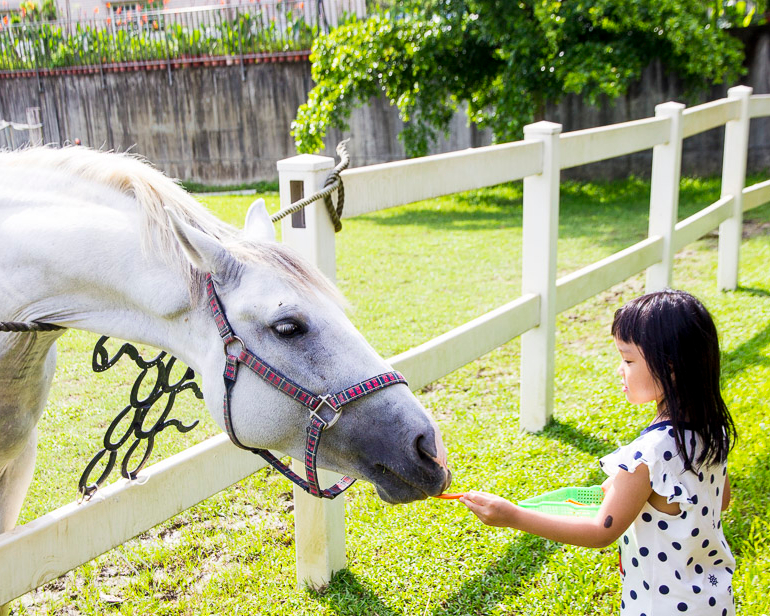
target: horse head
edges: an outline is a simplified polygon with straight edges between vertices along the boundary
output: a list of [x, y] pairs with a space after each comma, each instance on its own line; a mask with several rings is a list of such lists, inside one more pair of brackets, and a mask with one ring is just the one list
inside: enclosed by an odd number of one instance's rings
[[[333, 394], [393, 369], [378, 355], [345, 315], [343, 299], [321, 272], [283, 244], [274, 243], [274, 229], [261, 200], [251, 205], [241, 241], [229, 245], [183, 220], [172, 210], [167, 210], [174, 237], [194, 271], [212, 281], [219, 304], [237, 340], [223, 342], [207, 298], [198, 298], [205, 331], [193, 333], [211, 339], [202, 359], [197, 357], [196, 368], [201, 375], [204, 397], [216, 422], [244, 447], [279, 450], [297, 459], [304, 459], [309, 408], [254, 373], [241, 368], [239, 376], [227, 393], [223, 374], [227, 354], [234, 353], [230, 346], [246, 349], [291, 381], [317, 396]], [[395, 384], [354, 400], [341, 409], [332, 428], [326, 430], [317, 457], [318, 466], [373, 482], [381, 499], [391, 503], [404, 503], [441, 493], [451, 482], [439, 428], [405, 384]], [[228, 393], [229, 417], [222, 402]]]

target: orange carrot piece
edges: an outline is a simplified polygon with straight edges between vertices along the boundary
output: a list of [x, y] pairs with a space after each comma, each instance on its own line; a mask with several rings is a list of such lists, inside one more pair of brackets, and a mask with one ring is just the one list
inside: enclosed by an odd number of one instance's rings
[[443, 493], [435, 497], [435, 498], [446, 499], [458, 499], [465, 495], [463, 494], [465, 493]]

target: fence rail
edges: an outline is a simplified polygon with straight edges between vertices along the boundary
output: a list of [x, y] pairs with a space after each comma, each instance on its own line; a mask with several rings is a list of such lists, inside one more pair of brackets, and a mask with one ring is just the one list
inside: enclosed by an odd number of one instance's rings
[[748, 187], [743, 190], [743, 210], [744, 212], [770, 201], [770, 180], [768, 180]]
[[[0, 605], [37, 587], [121, 544], [252, 474], [267, 464], [260, 458], [233, 446], [226, 434], [220, 434], [153, 465], [141, 473], [141, 479], [137, 481], [122, 479], [101, 489], [92, 500], [67, 505], [6, 533], [0, 534], [0, 561], [3, 574], [0, 589]], [[201, 472], [201, 468], [216, 468], [216, 473]]]
[[561, 313], [611, 287], [642, 271], [661, 260], [662, 256], [663, 240], [659, 237], [645, 239], [634, 245], [558, 279], [556, 284], [557, 294], [556, 312]]
[[607, 126], [570, 132], [562, 135], [560, 147], [561, 170], [646, 150], [667, 141], [669, 126], [669, 120], [657, 118], [646, 118], [644, 119]]
[[42, 144], [42, 130], [43, 126], [40, 117], [40, 107], [26, 108], [26, 122], [24, 123], [11, 121], [0, 119], [0, 149], [16, 149], [32, 145], [38, 145]]
[[343, 172], [346, 200], [343, 218], [349, 218], [411, 202], [520, 179], [541, 172], [542, 144], [535, 141], [524, 141], [494, 145], [400, 161], [349, 169]]
[[510, 340], [535, 327], [539, 324], [540, 299], [538, 295], [530, 294], [519, 298], [418, 346], [389, 359], [393, 367], [405, 375], [411, 389], [417, 390], [441, 378], [450, 372], [461, 367], [504, 344]]
[[[527, 127], [526, 141], [344, 171], [347, 217], [524, 177], [523, 258], [523, 296], [389, 360], [407, 376], [413, 389], [422, 387], [522, 334], [521, 427], [532, 430], [542, 429], [552, 412], [555, 315], [646, 269], [648, 291], [671, 284], [673, 253], [719, 227], [719, 288], [728, 289], [736, 287], [743, 212], [770, 202], [770, 179], [745, 188], [745, 163], [750, 118], [770, 116], [770, 96], [751, 96], [751, 88], [731, 88], [728, 98], [685, 110], [683, 105], [668, 103], [657, 106], [655, 118], [561, 135], [559, 125], [543, 122]], [[0, 537], [0, 564], [15, 576], [12, 584], [0, 585], [0, 604], [47, 581], [208, 496], [255, 470], [254, 457], [244, 454], [220, 436], [174, 457], [140, 472], [140, 483], [121, 482], [104, 490], [105, 501], [134, 501], [134, 495], [147, 494], [152, 514], [134, 523], [127, 505], [120, 508], [120, 524], [97, 526], [99, 503], [67, 506]], [[555, 273], [560, 169], [653, 147], [650, 229], [647, 239], [556, 280]], [[329, 581], [333, 572], [344, 566], [344, 506], [342, 500], [325, 501], [295, 491], [297, 579], [317, 587]], [[684, 138], [720, 126], [726, 127], [722, 197], [681, 222], [677, 222], [681, 145]], [[316, 202], [306, 209], [303, 226], [289, 216], [282, 221], [284, 239], [317, 264], [333, 279], [336, 271], [333, 229], [322, 203]], [[319, 188], [335, 161], [326, 157], [302, 155], [278, 163], [282, 208]], [[213, 467], [219, 476], [222, 463], [210, 464], [213, 450], [234, 463], [234, 471], [216, 482], [210, 482]], [[176, 477], [174, 492], [184, 491], [184, 501], [163, 503], [165, 477]], [[70, 528], [91, 530], [91, 551], [81, 550], [81, 531], [70, 533]], [[18, 564], [29, 559], [39, 562], [33, 569]], [[242, 455], [249, 461], [239, 467]]]
[[720, 99], [720, 100], [709, 102], [683, 111], [683, 137], [686, 138], [724, 125], [728, 122], [738, 119], [740, 115], [740, 104], [738, 100]]

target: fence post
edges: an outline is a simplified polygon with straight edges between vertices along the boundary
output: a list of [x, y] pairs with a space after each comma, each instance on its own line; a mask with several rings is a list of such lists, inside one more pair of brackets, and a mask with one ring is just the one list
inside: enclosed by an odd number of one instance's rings
[[43, 135], [41, 119], [41, 112], [40, 107], [30, 107], [26, 109], [26, 122], [28, 126], [30, 144], [35, 145], [42, 145], [43, 139]]
[[753, 89], [747, 86], [737, 86], [728, 90], [728, 99], [740, 101], [740, 113], [738, 119], [729, 121], [725, 124], [725, 132], [721, 189], [721, 198], [730, 195], [734, 197], [731, 216], [720, 224], [719, 230], [717, 283], [720, 290], [735, 290], [738, 284], [738, 270], [743, 221], [743, 203], [742, 192], [745, 186], [750, 120], [748, 107]]
[[[334, 572], [344, 568], [346, 560], [345, 550], [344, 501], [342, 496], [333, 500], [321, 499], [311, 496], [294, 486], [296, 571], [298, 584], [319, 588], [329, 583]], [[335, 232], [323, 202], [319, 200], [282, 220], [282, 240], [318, 266], [327, 277], [334, 282], [336, 278]], [[323, 188], [323, 184], [329, 172], [334, 166], [334, 158], [306, 154], [278, 161], [280, 204], [283, 209], [292, 203]], [[330, 472], [319, 469], [318, 478], [322, 488], [336, 483], [339, 477]], [[304, 477], [304, 464], [294, 460], [293, 470]]]
[[559, 185], [560, 177], [559, 154], [559, 138], [562, 128], [560, 124], [542, 121], [524, 127], [525, 140], [537, 140], [543, 142], [543, 166], [541, 174], [524, 178], [523, 216], [522, 295], [533, 293], [540, 295], [540, 321], [537, 327], [523, 334], [521, 345], [521, 374], [520, 429], [531, 432], [543, 429], [553, 412], [553, 400], [556, 300], [556, 270], [559, 206]]
[[668, 118], [670, 122], [668, 142], [654, 146], [652, 164], [648, 237], [659, 236], [663, 238], [663, 252], [661, 261], [649, 267], [646, 273], [646, 293], [658, 291], [670, 286], [672, 281], [673, 261], [673, 238], [675, 226], [677, 222], [683, 134], [682, 130], [682, 113], [686, 105], [674, 102], [668, 102], [655, 106], [655, 114], [657, 118]]

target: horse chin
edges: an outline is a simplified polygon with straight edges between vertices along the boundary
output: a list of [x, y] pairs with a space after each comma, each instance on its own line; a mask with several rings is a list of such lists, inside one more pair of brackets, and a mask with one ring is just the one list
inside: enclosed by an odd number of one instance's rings
[[404, 504], [419, 500], [425, 500], [429, 495], [419, 489], [406, 485], [394, 487], [384, 487], [380, 485], [375, 485], [376, 492], [381, 499], [385, 502], [392, 505], [400, 504]]
[[376, 479], [368, 478], [374, 485], [378, 495], [382, 500], [390, 504], [404, 504], [419, 500], [424, 500], [429, 497], [436, 496], [446, 490], [451, 482], [451, 472], [447, 470], [443, 481], [438, 481], [429, 486], [418, 487], [398, 475], [389, 469], [383, 466], [380, 470]]

